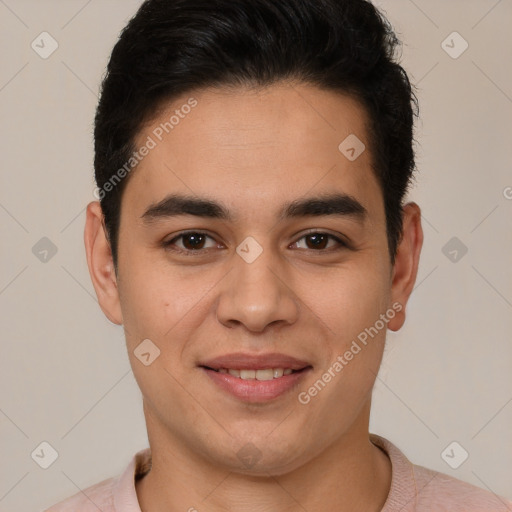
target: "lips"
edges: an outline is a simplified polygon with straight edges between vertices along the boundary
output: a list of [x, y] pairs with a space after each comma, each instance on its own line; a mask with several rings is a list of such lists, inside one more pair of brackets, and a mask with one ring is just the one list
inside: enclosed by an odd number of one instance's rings
[[299, 371], [311, 366], [307, 361], [301, 360], [294, 357], [278, 353], [272, 353], [260, 355], [253, 355], [245, 353], [233, 353], [200, 362], [198, 366], [217, 371], [222, 369], [243, 370], [263, 370], [273, 368], [279, 368], [286, 370]]
[[261, 355], [254, 355], [242, 353], [233, 353], [203, 361], [198, 365], [216, 386], [217, 388], [244, 402], [253, 403], [259, 403], [271, 401], [296, 388], [313, 367], [306, 361], [283, 354], [273, 353]]
[[271, 380], [275, 378], [280, 378], [284, 375], [288, 375], [292, 373], [298, 371], [287, 368], [288, 369], [280, 368], [273, 368], [253, 370], [241, 369], [229, 369], [221, 368], [218, 370], [213, 370], [219, 373], [229, 374], [235, 377], [240, 378], [244, 380], [250, 380], [254, 379], [262, 381], [265, 380]]

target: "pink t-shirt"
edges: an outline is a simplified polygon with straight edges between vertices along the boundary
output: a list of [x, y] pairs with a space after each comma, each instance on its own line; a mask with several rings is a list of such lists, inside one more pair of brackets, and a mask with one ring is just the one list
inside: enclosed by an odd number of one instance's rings
[[[399, 449], [386, 439], [375, 434], [370, 434], [370, 441], [386, 452], [392, 463], [392, 479], [389, 494], [381, 512], [512, 512], [512, 501], [470, 484], [441, 473], [411, 463]], [[150, 449], [146, 448], [135, 454], [125, 471], [121, 475], [100, 482], [49, 508], [45, 512], [120, 512], [141, 512], [135, 488], [135, 480], [147, 473], [151, 467]]]

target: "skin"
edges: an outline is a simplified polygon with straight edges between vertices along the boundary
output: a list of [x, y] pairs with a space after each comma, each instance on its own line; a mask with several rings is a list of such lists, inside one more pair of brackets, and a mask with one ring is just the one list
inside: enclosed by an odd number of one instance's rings
[[[143, 406], [153, 458], [152, 470], [135, 486], [142, 511], [197, 510], [219, 511], [382, 510], [391, 482], [391, 464], [386, 454], [370, 442], [368, 430], [372, 390], [382, 357], [387, 329], [383, 329], [306, 406], [298, 402], [298, 393], [311, 387], [365, 328], [373, 325], [396, 301], [404, 307], [386, 326], [396, 332], [405, 322], [405, 308], [416, 278], [423, 237], [419, 205], [411, 202], [404, 205], [404, 233], [393, 267], [388, 254], [383, 196], [371, 167], [365, 110], [352, 98], [304, 84], [281, 83], [261, 89], [204, 89], [180, 98], [140, 131], [137, 142], [141, 146], [154, 129], [192, 96], [199, 104], [149, 153], [130, 176], [122, 201], [117, 276], [114, 267], [98, 201], [88, 204], [85, 234], [88, 267], [102, 310], [111, 321], [124, 326], [131, 365], [143, 396]], [[313, 367], [297, 388], [267, 403], [247, 404], [219, 390], [197, 365], [198, 361], [237, 351], [256, 353], [280, 352], [308, 361]], [[279, 207], [290, 201], [333, 191], [352, 195], [369, 211], [364, 224], [350, 217], [331, 216], [278, 219]], [[148, 225], [140, 218], [147, 208], [172, 192], [211, 198], [227, 206], [236, 216], [235, 222], [183, 215], [160, 220]], [[207, 231], [202, 254], [189, 256], [163, 248], [162, 241], [172, 240], [183, 230]], [[368, 148], [353, 163], [340, 153], [337, 145], [353, 132]], [[160, 356], [146, 367], [133, 355], [137, 345], [148, 337], [160, 348]], [[264, 252], [250, 265], [236, 253], [237, 246], [249, 235], [257, 240]], [[307, 231], [348, 237], [352, 248], [344, 248], [332, 239], [318, 250], [307, 236]], [[250, 468], [243, 465], [236, 453], [249, 442], [259, 449], [260, 459]], [[188, 238], [176, 241], [176, 250], [193, 250]]]

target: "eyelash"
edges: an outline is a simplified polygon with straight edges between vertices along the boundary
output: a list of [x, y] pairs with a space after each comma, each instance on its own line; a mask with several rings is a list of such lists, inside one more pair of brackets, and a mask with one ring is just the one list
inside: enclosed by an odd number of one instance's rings
[[[212, 248], [194, 250], [180, 249], [173, 248], [172, 245], [178, 240], [192, 234], [205, 236], [208, 238], [214, 239], [213, 237], [201, 231], [187, 231], [179, 234], [170, 240], [162, 242], [162, 246], [167, 250], [184, 254], [188, 256], [196, 255], [200, 255]], [[338, 237], [329, 233], [318, 231], [310, 231], [298, 239], [294, 244], [303, 239], [309, 236], [316, 235], [324, 235], [336, 241], [341, 246], [336, 248], [322, 249], [299, 249], [312, 252], [321, 253], [329, 253], [349, 248], [348, 244]]]

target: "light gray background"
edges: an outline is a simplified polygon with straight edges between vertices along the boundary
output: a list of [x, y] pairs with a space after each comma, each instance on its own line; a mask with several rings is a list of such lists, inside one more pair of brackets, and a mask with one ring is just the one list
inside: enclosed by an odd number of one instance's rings
[[[1, 138], [2, 142], [0, 205], [2, 256], [0, 268], [0, 309], [2, 316], [0, 428], [1, 432], [0, 511], [39, 511], [101, 480], [121, 473], [135, 452], [147, 445], [140, 393], [130, 370], [122, 328], [109, 323], [99, 308], [87, 270], [83, 241], [85, 205], [94, 199], [92, 125], [100, 80], [118, 33], [140, 5], [140, 0], [0, 0], [2, 63], [0, 73]], [[508, 0], [378, 0], [404, 41], [403, 64], [418, 87], [422, 119], [418, 127], [418, 179], [409, 197], [422, 206], [425, 240], [417, 283], [409, 304], [406, 324], [399, 333], [388, 333], [388, 347], [375, 389], [371, 431], [389, 438], [413, 461], [512, 498], [512, 344], [509, 337], [512, 326], [511, 220], [512, 212], [511, 124], [512, 105], [511, 36], [512, 3]], [[451, 469], [440, 455], [453, 440], [469, 451], [469, 458], [456, 470]], [[45, 61], [30, 46], [43, 30], [58, 40], [59, 48]], [[30, 456], [43, 440], [58, 450], [58, 459], [45, 471]], [[455, 30], [470, 44], [458, 59], [450, 58], [440, 44]], [[441, 250], [455, 235], [468, 247], [468, 253], [455, 264]], [[31, 251], [42, 237], [48, 237], [59, 250], [44, 264]]]

